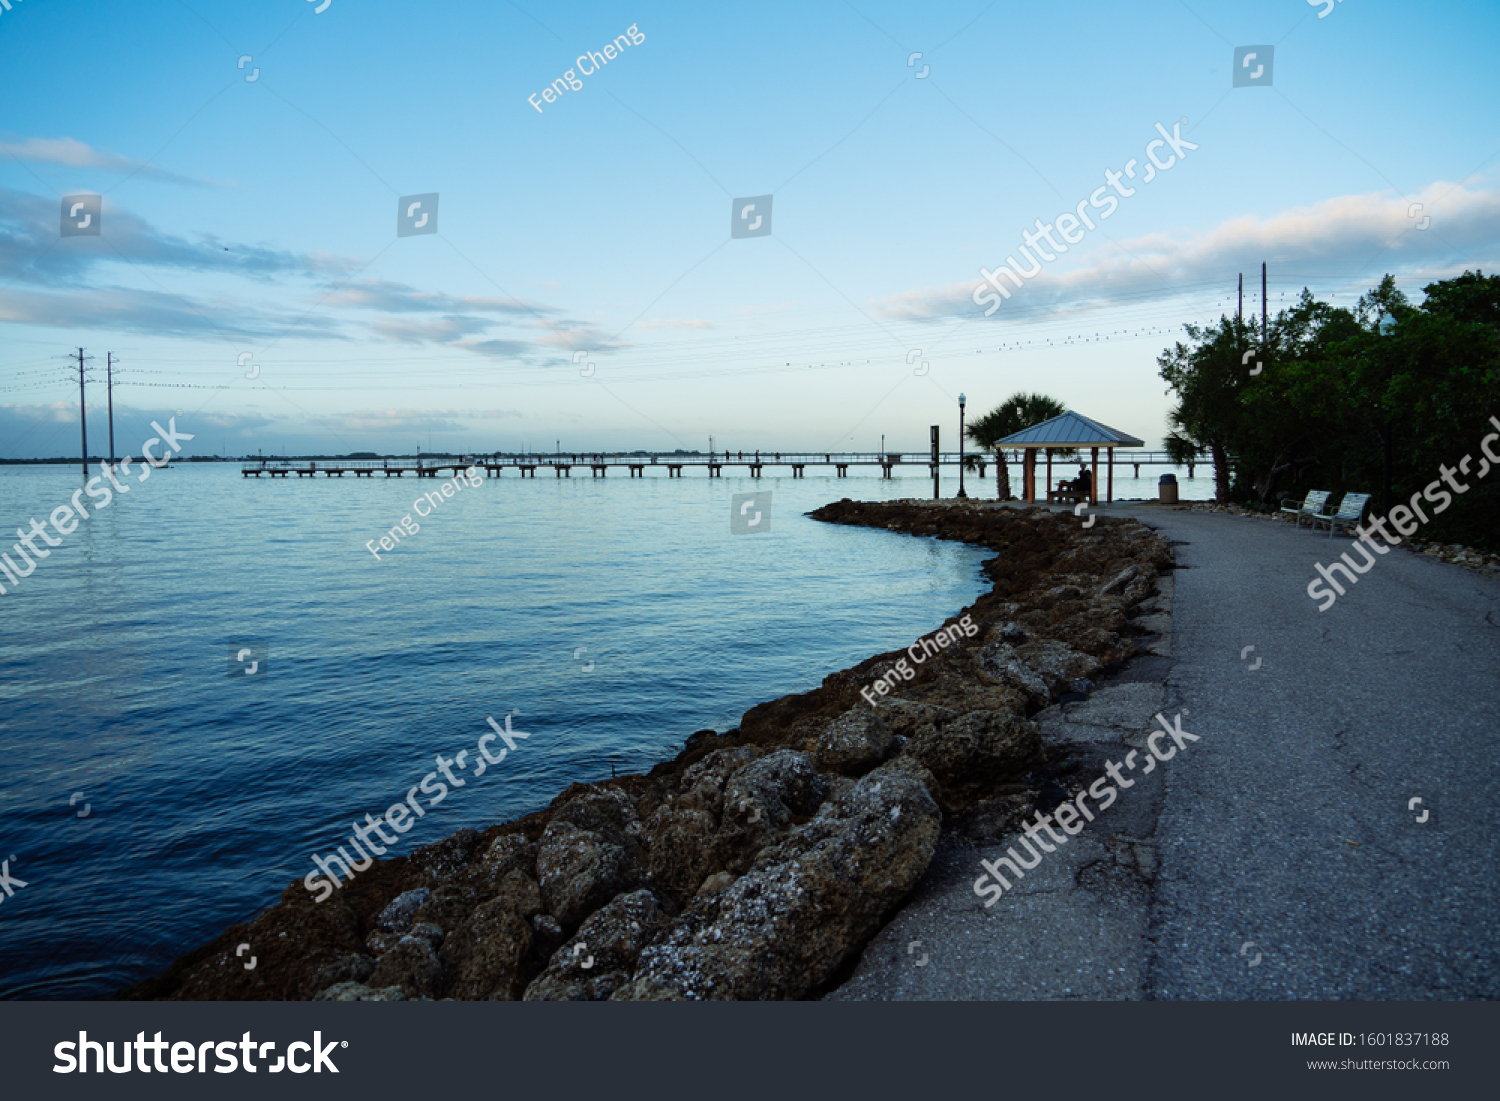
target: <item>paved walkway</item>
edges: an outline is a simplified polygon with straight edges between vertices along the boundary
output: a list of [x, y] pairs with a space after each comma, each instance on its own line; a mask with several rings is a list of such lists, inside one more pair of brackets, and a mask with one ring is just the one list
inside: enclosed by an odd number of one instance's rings
[[[1100, 514], [1134, 516], [1176, 541], [1177, 562], [1151, 622], [1167, 628], [1155, 648], [1085, 702], [1052, 708], [1038, 717], [1053, 761], [1075, 769], [1055, 782], [1077, 788], [1142, 744], [1159, 710], [1202, 738], [1129, 789], [1077, 838], [1060, 847], [987, 911], [972, 889], [982, 859], [999, 857], [1017, 838], [946, 841], [913, 900], [870, 945], [851, 979], [831, 999], [1405, 999], [1500, 998], [1500, 581], [1397, 548], [1384, 556], [1325, 613], [1305, 592], [1316, 565], [1349, 550], [1350, 540], [1256, 519], [1147, 505], [1096, 509]], [[1046, 779], [1046, 808], [1066, 794]]]

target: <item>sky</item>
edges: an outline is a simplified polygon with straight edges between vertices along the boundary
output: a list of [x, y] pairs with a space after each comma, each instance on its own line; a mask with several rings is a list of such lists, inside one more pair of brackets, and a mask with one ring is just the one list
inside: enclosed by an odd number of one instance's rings
[[[78, 348], [85, 349], [90, 452], [104, 453], [107, 357], [114, 361], [117, 452], [133, 450], [152, 418], [176, 415], [195, 455], [708, 449], [925, 451], [932, 423], [955, 445], [961, 392], [972, 417], [1018, 390], [1034, 391], [1158, 446], [1170, 404], [1155, 359], [1192, 324], [1234, 312], [1241, 273], [1247, 312], [1259, 312], [1262, 261], [1272, 313], [1307, 289], [1350, 306], [1388, 271], [1417, 302], [1424, 284], [1500, 260], [1500, 6], [1483, 0], [1419, 6], [1397, 0], [1202, 0], [1189, 3], [841, 2], [716, 5], [657, 2], [400, 4], [389, 0], [10, 0], [0, 23], [0, 459], [78, 454]], [[98, 194], [98, 222], [63, 237], [64, 197]], [[1008, 256], [1034, 277], [999, 278]], [[987, 294], [986, 269], [1010, 296]]]

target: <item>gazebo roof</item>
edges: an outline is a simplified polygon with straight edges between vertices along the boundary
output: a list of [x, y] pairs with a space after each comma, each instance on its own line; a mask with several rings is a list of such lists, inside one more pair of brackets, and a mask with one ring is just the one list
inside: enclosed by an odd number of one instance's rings
[[1098, 447], [1144, 447], [1143, 441], [1070, 410], [1064, 414], [1028, 428], [998, 441], [994, 446], [1006, 448], [1061, 448]]

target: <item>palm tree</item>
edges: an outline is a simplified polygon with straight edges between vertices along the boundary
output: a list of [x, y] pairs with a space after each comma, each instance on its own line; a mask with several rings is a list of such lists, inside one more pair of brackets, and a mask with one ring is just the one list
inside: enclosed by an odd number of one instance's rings
[[[1066, 413], [1066, 406], [1056, 399], [1040, 394], [1029, 394], [1023, 391], [1018, 391], [987, 413], [979, 417], [967, 427], [966, 435], [976, 446], [995, 453], [998, 499], [1011, 501], [1008, 468], [1002, 449], [997, 446], [998, 442], [1020, 431]], [[1074, 452], [1059, 452], [1060, 457], [1069, 458]]]

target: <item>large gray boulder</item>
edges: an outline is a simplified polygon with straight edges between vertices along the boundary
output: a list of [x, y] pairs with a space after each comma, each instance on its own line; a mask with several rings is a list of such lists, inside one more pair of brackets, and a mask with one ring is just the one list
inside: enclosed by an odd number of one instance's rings
[[443, 943], [441, 955], [450, 977], [449, 996], [462, 1000], [513, 1000], [520, 997], [529, 968], [533, 945], [533, 926], [525, 919], [539, 915], [541, 908], [541, 893], [536, 883], [518, 869], [508, 874], [496, 896], [476, 908]]
[[569, 822], [553, 819], [544, 832], [537, 858], [537, 864], [542, 900], [547, 910], [565, 927], [573, 927], [625, 888], [629, 879], [625, 848], [597, 831], [581, 829]]
[[851, 776], [862, 775], [882, 763], [893, 749], [895, 736], [889, 726], [876, 711], [857, 706], [832, 720], [817, 737], [813, 754], [814, 761], [820, 770]]
[[975, 660], [982, 671], [1002, 684], [1020, 691], [1026, 696], [1028, 704], [1040, 708], [1050, 702], [1050, 693], [1046, 682], [1021, 657], [1010, 642], [994, 642], [986, 645], [980, 650]]
[[1039, 727], [1030, 720], [1003, 712], [974, 710], [938, 727], [923, 727], [904, 748], [902, 756], [913, 758], [931, 773], [937, 786], [932, 790], [946, 812], [964, 809], [993, 792], [997, 785], [1013, 780], [1043, 759]]
[[738, 1000], [796, 999], [819, 987], [873, 935], [887, 911], [909, 892], [927, 868], [936, 846], [941, 814], [924, 786], [911, 776], [879, 768], [859, 782], [842, 798], [823, 807], [818, 816], [760, 854], [750, 871], [725, 890], [699, 896], [658, 942], [642, 950], [632, 983], [614, 993], [613, 1000], [733, 999]]
[[573, 939], [554, 954], [547, 968], [526, 990], [525, 1000], [606, 1000], [617, 990], [629, 982], [642, 949], [659, 934], [668, 912], [649, 890], [639, 890], [616, 898], [588, 918]]
[[757, 759], [735, 772], [724, 785], [722, 817], [704, 870], [707, 874], [725, 870], [737, 874], [745, 871], [760, 850], [815, 813], [828, 794], [828, 780], [817, 771], [807, 753], [784, 748]]

